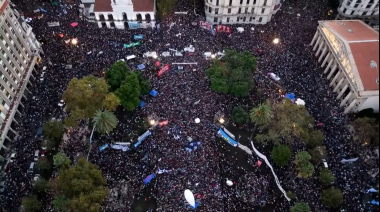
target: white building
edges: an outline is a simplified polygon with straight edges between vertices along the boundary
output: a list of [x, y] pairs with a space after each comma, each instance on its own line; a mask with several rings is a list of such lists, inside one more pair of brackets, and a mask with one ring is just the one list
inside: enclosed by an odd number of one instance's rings
[[213, 25], [218, 24], [265, 24], [271, 21], [272, 16], [280, 9], [281, 5], [280, 0], [205, 0], [206, 2], [205, 6], [206, 20]]
[[379, 0], [342, 0], [340, 5], [338, 9], [338, 13], [337, 19], [359, 19], [372, 26], [378, 26], [379, 24]]
[[[32, 73], [37, 62], [40, 58], [39, 53], [41, 50], [41, 45], [36, 39], [34, 34], [32, 33], [32, 29], [19, 14], [19, 13], [11, 8], [8, 0], [0, 0], [0, 55], [0, 63], [1, 77], [0, 82], [1, 86], [0, 93], [0, 106], [1, 114], [0, 118], [1, 128], [1, 132], [0, 149], [8, 149], [13, 136], [19, 135], [11, 126], [19, 123], [15, 119], [15, 115], [21, 115], [18, 109], [19, 105], [24, 106], [21, 101], [23, 97], [26, 99], [24, 92], [26, 90], [30, 92], [27, 87], [27, 84], [31, 85], [29, 78], [33, 78]], [[11, 131], [12, 136], [8, 134]]]
[[347, 20], [345, 21], [320, 21], [317, 31], [311, 43], [313, 50], [321, 63], [322, 67], [326, 67], [324, 73], [331, 82], [330, 86], [334, 92], [338, 94], [337, 99], [341, 100], [340, 106], [345, 108], [345, 113], [356, 112], [360, 111], [364, 109], [372, 108], [379, 113], [379, 36], [378, 32], [360, 20]]
[[155, 0], [82, 0], [81, 11], [83, 12], [83, 16], [89, 20], [97, 22], [100, 28], [105, 27], [112, 28], [125, 29], [146, 28], [155, 26]]

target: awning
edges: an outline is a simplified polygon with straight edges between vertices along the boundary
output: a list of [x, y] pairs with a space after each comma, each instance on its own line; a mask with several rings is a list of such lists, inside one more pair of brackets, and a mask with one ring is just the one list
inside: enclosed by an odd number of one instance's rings
[[137, 66], [139, 70], [141, 70], [145, 69], [145, 65], [143, 64], [141, 64]]
[[152, 90], [150, 93], [150, 95], [154, 97], [158, 95], [158, 92], [156, 90]]

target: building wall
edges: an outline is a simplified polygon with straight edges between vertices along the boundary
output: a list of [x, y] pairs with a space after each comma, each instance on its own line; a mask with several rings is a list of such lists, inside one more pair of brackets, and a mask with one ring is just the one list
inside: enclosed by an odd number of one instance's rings
[[358, 108], [358, 112], [359, 111], [370, 108], [374, 109], [374, 110], [377, 114], [379, 111], [379, 96], [372, 96], [374, 97], [370, 97], [363, 102]]
[[4, 0], [0, 0], [0, 8], [3, 8], [0, 15], [0, 69], [1, 73], [0, 86], [0, 120], [2, 132], [1, 136], [0, 147], [1, 148], [6, 137], [19, 103], [22, 97], [36, 62], [39, 57], [39, 53], [41, 46], [32, 32], [32, 28], [21, 19], [17, 11], [13, 11], [8, 4], [9, 2]]
[[273, 15], [280, 9], [280, 5], [279, 0], [205, 0], [206, 2], [205, 7], [206, 19], [209, 23], [214, 24], [265, 24], [271, 21]]
[[378, 25], [379, 23], [379, 0], [343, 0], [339, 8], [338, 9], [339, 14], [338, 14], [337, 18], [342, 19], [360, 19], [371, 25]]

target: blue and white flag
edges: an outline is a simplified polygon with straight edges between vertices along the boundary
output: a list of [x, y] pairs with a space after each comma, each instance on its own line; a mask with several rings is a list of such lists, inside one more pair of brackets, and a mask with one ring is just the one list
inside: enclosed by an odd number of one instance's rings
[[120, 150], [121, 150], [125, 152], [125, 151], [129, 151], [130, 150], [129, 146], [125, 145], [118, 145], [113, 144], [109, 146], [113, 149]]
[[42, 12], [46, 13], [48, 12], [44, 9], [42, 8], [38, 9]]
[[109, 145], [107, 144], [105, 144], [101, 146], [100, 145], [99, 150], [100, 152], [104, 151], [107, 147], [108, 148]]

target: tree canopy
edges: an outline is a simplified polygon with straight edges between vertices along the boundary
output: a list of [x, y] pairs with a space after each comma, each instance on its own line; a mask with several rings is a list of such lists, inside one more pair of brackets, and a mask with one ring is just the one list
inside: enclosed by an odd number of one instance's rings
[[37, 180], [33, 186], [33, 188], [37, 194], [40, 194], [45, 193], [48, 186], [48, 182], [44, 179], [40, 178], [38, 181]]
[[343, 201], [343, 195], [340, 189], [339, 189], [332, 187], [326, 190], [323, 190], [321, 197], [322, 203], [326, 206], [330, 208], [338, 208], [342, 205]]
[[312, 176], [314, 172], [314, 168], [313, 164], [310, 163], [311, 158], [310, 154], [306, 151], [302, 151], [302, 152], [297, 153], [296, 157], [295, 162], [298, 168], [298, 176], [304, 178], [308, 178]]
[[325, 168], [322, 168], [321, 173], [320, 171], [319, 179], [322, 183], [324, 186], [328, 186], [334, 183], [336, 179], [336, 178], [329, 169]]
[[53, 156], [54, 165], [59, 169], [63, 168], [65, 169], [69, 168], [69, 167], [71, 163], [70, 159], [65, 155], [65, 153], [60, 152], [58, 153], [57, 154]]
[[96, 212], [100, 211], [100, 207], [109, 192], [105, 187], [106, 186], [106, 182], [97, 166], [88, 162], [82, 157], [75, 166], [69, 169], [61, 169], [58, 177], [53, 180], [49, 185], [54, 192], [54, 205], [58, 210], [62, 210], [68, 212]]
[[[320, 137], [314, 137], [320, 135], [319, 133], [315, 133], [312, 127], [314, 124], [314, 120], [311, 115], [308, 114], [306, 107], [297, 105], [287, 99], [279, 103], [272, 105], [271, 113], [269, 121], [263, 125], [263, 128], [270, 130], [277, 134], [276, 143], [281, 137], [287, 144], [292, 144], [296, 138], [298, 138], [306, 143], [309, 142], [313, 142], [320, 141]], [[259, 136], [261, 140], [272, 140], [264, 137], [268, 135], [263, 134]], [[255, 113], [251, 114], [251, 119], [257, 111], [252, 111]], [[312, 138], [314, 140], [310, 141]]]
[[266, 103], [261, 104], [257, 107], [252, 108], [251, 112], [250, 113], [250, 117], [251, 121], [258, 125], [264, 125], [268, 124], [271, 120], [271, 116], [272, 112], [271, 107], [268, 102]]
[[67, 105], [66, 109], [71, 115], [64, 121], [67, 126], [77, 127], [78, 125], [77, 121], [88, 118], [92, 118], [96, 111], [100, 109], [104, 106], [110, 106], [112, 110], [114, 108], [114, 104], [109, 104], [109, 101], [112, 96], [108, 96], [108, 100], [104, 103], [107, 97], [108, 93], [108, 86], [106, 82], [103, 78], [98, 79], [91, 75], [80, 79], [73, 78], [70, 82], [66, 91], [64, 92], [63, 97]]
[[125, 62], [121, 61], [119, 61], [110, 66], [106, 73], [105, 77], [109, 86], [110, 86], [110, 90], [113, 91], [117, 90], [123, 83], [128, 72], [130, 72], [129, 68], [126, 66]]
[[47, 145], [47, 150], [49, 151], [53, 149], [54, 148], [58, 148], [61, 142], [64, 131], [64, 124], [58, 121], [50, 121], [46, 123], [43, 128], [43, 132], [44, 138], [48, 140]]
[[175, 7], [176, 3], [176, 0], [158, 0], [157, 3], [158, 11], [158, 15], [162, 17], [166, 16], [174, 12]]
[[109, 133], [115, 128], [116, 128], [118, 122], [116, 116], [111, 112], [107, 110], [101, 111], [100, 109], [95, 115], [93, 119], [93, 123], [96, 131], [103, 134], [105, 133]]
[[126, 76], [125, 82], [115, 91], [116, 96], [118, 96], [121, 101], [121, 103], [128, 111], [132, 111], [139, 105], [140, 101], [139, 97], [141, 93], [141, 89], [139, 83], [138, 77], [133, 73], [131, 73]]
[[237, 124], [244, 124], [248, 123], [249, 119], [249, 115], [245, 109], [240, 106], [236, 107], [234, 107], [232, 111], [232, 117], [233, 121]]
[[250, 91], [254, 87], [254, 82], [252, 76], [256, 68], [256, 58], [252, 56], [252, 54], [246, 51], [242, 53], [239, 53], [235, 50], [227, 50], [224, 57], [225, 64], [218, 60], [214, 61], [214, 64], [210, 68], [206, 70], [206, 75], [210, 78], [212, 90], [218, 93], [231, 94], [238, 97], [243, 97], [248, 96]]
[[103, 107], [111, 111], [115, 111], [118, 105], [119, 107], [120, 103], [120, 99], [113, 93], [110, 93], [108, 94], [107, 94], [103, 102]]
[[22, 199], [22, 203], [20, 209], [20, 211], [25, 212], [37, 212], [41, 211], [42, 205], [38, 200], [36, 197], [30, 196], [31, 197], [26, 197]]
[[288, 146], [284, 145], [278, 145], [273, 148], [272, 153], [271, 155], [273, 160], [276, 165], [281, 167], [287, 165], [291, 157], [292, 151], [291, 153], [291, 149]]
[[376, 146], [380, 145], [379, 144], [379, 123], [374, 118], [362, 117], [364, 118], [359, 118], [357, 119], [353, 122], [353, 126], [355, 130], [356, 137], [357, 137], [359, 141], [365, 144], [370, 144]]
[[308, 204], [304, 203], [296, 203], [290, 210], [290, 212], [310, 212], [310, 208]]

